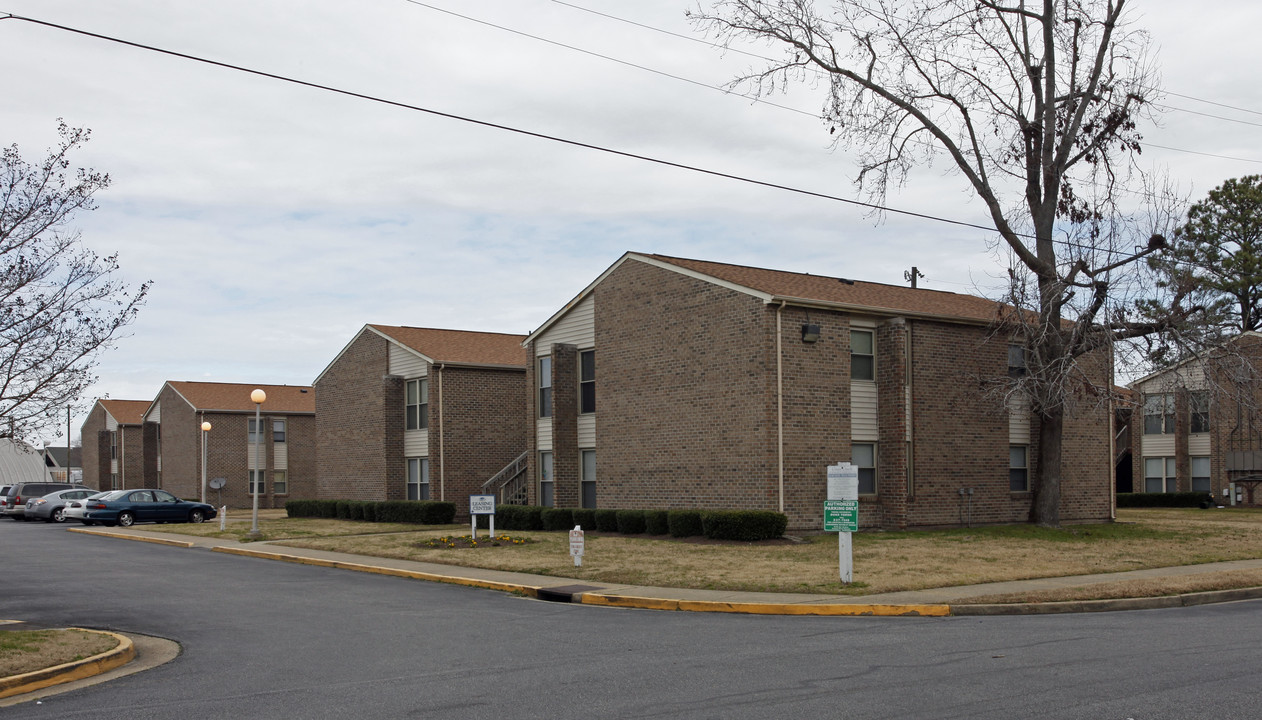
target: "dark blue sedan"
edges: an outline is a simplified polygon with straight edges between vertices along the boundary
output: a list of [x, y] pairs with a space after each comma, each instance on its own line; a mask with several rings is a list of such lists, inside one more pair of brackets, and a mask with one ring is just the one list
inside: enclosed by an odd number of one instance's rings
[[86, 503], [84, 520], [90, 523], [98, 523], [109, 526], [116, 525], [128, 528], [137, 522], [199, 523], [217, 516], [213, 505], [182, 500], [166, 491], [158, 489], [135, 489], [117, 491], [103, 497], [96, 498]]

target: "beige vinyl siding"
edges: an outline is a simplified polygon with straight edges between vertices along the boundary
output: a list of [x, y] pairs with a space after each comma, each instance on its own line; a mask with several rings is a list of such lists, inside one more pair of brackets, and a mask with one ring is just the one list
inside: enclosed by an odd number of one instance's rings
[[596, 447], [596, 415], [591, 414], [579, 415], [577, 422], [577, 437], [579, 447], [591, 449]]
[[1176, 446], [1174, 434], [1165, 434], [1161, 435], [1144, 435], [1142, 442], [1142, 455], [1145, 457], [1174, 457], [1176, 454], [1175, 446]]
[[107, 412], [106, 415], [106, 430], [113, 432], [118, 431], [118, 422], [112, 415]]
[[260, 443], [258, 444], [247, 441], [247, 469], [255, 469], [264, 467], [263, 463], [258, 462], [259, 457], [265, 458], [267, 450], [265, 444]]
[[150, 422], [161, 423], [160, 413], [161, 415], [161, 409], [160, 402], [154, 402], [149, 410], [143, 418], [143, 422]]
[[548, 418], [539, 418], [537, 421], [537, 436], [536, 443], [538, 451], [552, 451], [552, 418]]
[[879, 440], [879, 435], [877, 405], [877, 386], [875, 382], [869, 381], [851, 381], [851, 407], [852, 440], [868, 442], [875, 442]]
[[428, 429], [419, 430], [405, 431], [404, 436], [403, 448], [405, 457], [413, 458], [428, 457], [429, 453], [428, 444]]
[[1009, 415], [1009, 445], [1029, 445], [1031, 436], [1030, 403], [1028, 396], [1019, 393], [1015, 393], [1009, 397], [1007, 402]]
[[287, 450], [288, 442], [283, 443], [274, 443], [273, 448], [273, 456], [274, 470], [287, 470]]
[[1190, 456], [1207, 456], [1211, 454], [1211, 442], [1209, 433], [1197, 433], [1188, 436], [1188, 451]]
[[410, 379], [415, 378], [427, 376], [427, 362], [415, 353], [393, 342], [388, 342], [388, 373]]
[[594, 295], [589, 294], [545, 332], [538, 337], [535, 345], [537, 357], [551, 354], [551, 345], [556, 344], [572, 344], [581, 349], [592, 349], [595, 345], [594, 314]]

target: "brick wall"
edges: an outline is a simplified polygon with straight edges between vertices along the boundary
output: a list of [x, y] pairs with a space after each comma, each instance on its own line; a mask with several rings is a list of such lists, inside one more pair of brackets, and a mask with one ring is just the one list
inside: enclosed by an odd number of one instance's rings
[[[100, 490], [109, 488], [109, 448], [108, 441], [102, 452], [100, 433], [105, 430], [105, 409], [99, 404], [95, 404], [81, 426], [80, 439], [82, 448], [81, 463], [84, 485]], [[106, 462], [103, 473], [101, 462], [103, 456]]]
[[[455, 503], [458, 518], [468, 518], [468, 495], [481, 493], [483, 484], [525, 450], [526, 389], [524, 371], [439, 366], [431, 368], [430, 397], [430, 443], [431, 497]], [[441, 403], [438, 389], [441, 385]]]
[[[578, 352], [574, 345], [553, 344], [551, 349], [552, 365], [552, 443], [554, 478], [554, 502], [556, 507], [579, 507], [581, 503], [581, 461], [577, 435], [578, 401]], [[600, 379], [600, 353], [598, 347], [597, 358], [597, 385], [599, 393]], [[597, 502], [600, 507], [617, 507], [601, 504], [600, 489], [603, 485], [598, 481]], [[602, 458], [598, 450], [597, 455], [597, 478]]]
[[129, 487], [141, 487], [145, 480], [144, 458], [146, 449], [142, 425], [119, 425], [118, 438], [120, 458], [119, 465], [120, 478], [125, 476]]
[[321, 377], [315, 388], [316, 404], [315, 426], [317, 473], [317, 496], [321, 498], [367, 500], [402, 499], [406, 497], [406, 470], [403, 464], [403, 380], [388, 375], [388, 341], [371, 331], [364, 331], [349, 345]]
[[155, 488], [160, 487], [160, 480], [158, 468], [158, 455], [160, 451], [160, 423], [148, 421], [142, 424], [142, 445], [143, 465], [139, 483], [129, 486]]
[[[160, 478], [156, 485], [184, 499], [200, 499], [200, 427], [201, 419], [191, 406], [169, 385], [165, 385], [157, 398], [160, 405], [160, 443], [161, 465]], [[216, 425], [211, 435], [220, 434], [220, 428]], [[233, 478], [227, 477], [230, 484]]]

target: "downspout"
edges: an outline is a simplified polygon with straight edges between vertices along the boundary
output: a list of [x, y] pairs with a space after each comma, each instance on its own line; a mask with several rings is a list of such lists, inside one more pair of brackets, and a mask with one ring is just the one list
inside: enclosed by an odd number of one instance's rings
[[444, 448], [445, 412], [443, 404], [443, 377], [445, 373], [445, 364], [440, 364], [435, 367], [438, 371], [439, 427], [439, 439], [440, 501], [445, 501], [445, 461]]
[[907, 442], [906, 449], [906, 496], [908, 500], [914, 500], [915, 490], [914, 484], [915, 470], [915, 442], [914, 419], [914, 344], [913, 340], [914, 324], [909, 318], [906, 325], [905, 341], [906, 345], [905, 352], [906, 363], [905, 378], [906, 383], [905, 414], [906, 429], [905, 434]]
[[118, 444], [117, 457], [114, 459], [117, 464], [119, 479], [120, 477], [121, 488], [126, 489], [125, 470], [125, 432], [121, 423], [117, 425]]
[[782, 361], [782, 312], [786, 305], [785, 301], [781, 300], [776, 315], [776, 359], [777, 393], [777, 453], [778, 475], [778, 498], [779, 512], [784, 513], [785, 509], [784, 494], [784, 442], [783, 419], [783, 384]]
[[1113, 431], [1113, 424], [1116, 418], [1116, 409], [1113, 389], [1115, 368], [1115, 357], [1112, 344], [1110, 344], [1108, 355], [1108, 387], [1106, 391], [1108, 395], [1108, 403], [1107, 407], [1108, 417], [1109, 455], [1110, 485], [1110, 520], [1116, 522], [1117, 466], [1116, 435]]

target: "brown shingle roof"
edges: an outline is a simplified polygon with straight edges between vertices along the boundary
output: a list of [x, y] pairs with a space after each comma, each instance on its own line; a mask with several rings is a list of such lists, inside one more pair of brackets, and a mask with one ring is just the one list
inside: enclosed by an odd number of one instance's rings
[[196, 410], [215, 411], [255, 411], [255, 405], [250, 399], [251, 391], [257, 388], [264, 390], [268, 398], [262, 405], [263, 412], [315, 413], [315, 391], [309, 386], [169, 381], [169, 385], [188, 401]]
[[697, 272], [773, 296], [856, 306], [901, 313], [913, 313], [988, 322], [995, 320], [1001, 307], [997, 302], [979, 297], [940, 291], [841, 279], [832, 277], [766, 269], [651, 254], [646, 256], [665, 263]]
[[100, 403], [105, 409], [119, 424], [130, 425], [138, 425], [142, 423], [144, 414], [152, 401], [125, 400], [101, 399]]
[[527, 361], [527, 351], [522, 345], [525, 335], [424, 328], [391, 326], [369, 324], [373, 329], [437, 362], [476, 365], [499, 365], [525, 368]]

